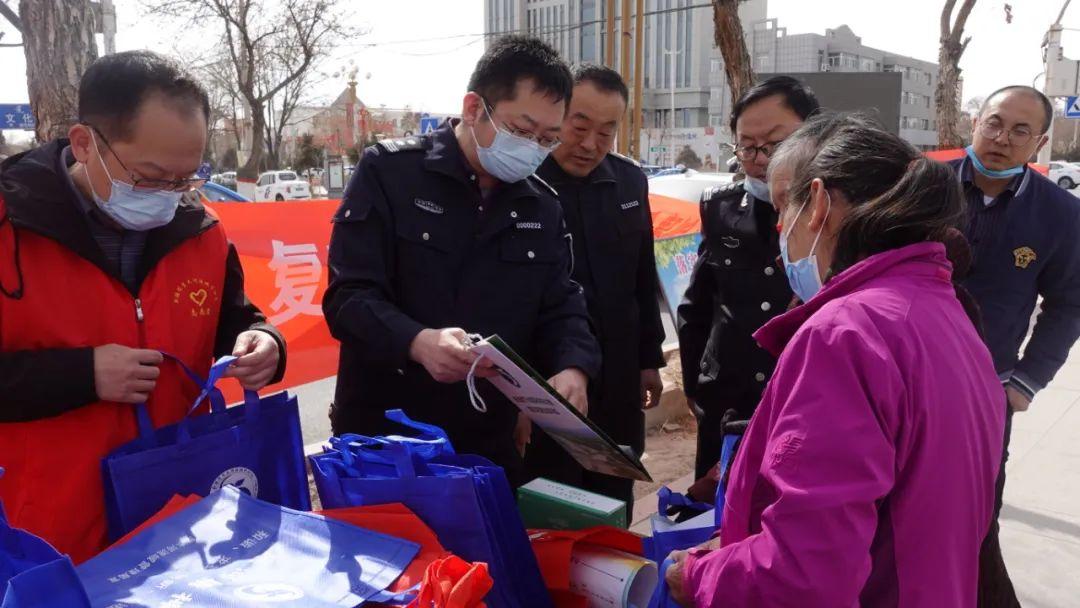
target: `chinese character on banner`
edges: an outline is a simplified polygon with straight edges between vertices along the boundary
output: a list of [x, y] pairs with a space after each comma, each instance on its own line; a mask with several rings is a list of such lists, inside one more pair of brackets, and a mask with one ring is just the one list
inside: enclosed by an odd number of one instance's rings
[[323, 269], [315, 244], [287, 245], [281, 241], [272, 240], [273, 256], [268, 267], [276, 273], [275, 284], [279, 291], [277, 296], [270, 305], [275, 314], [269, 320], [270, 324], [279, 325], [301, 315], [322, 316], [322, 310], [315, 300]]

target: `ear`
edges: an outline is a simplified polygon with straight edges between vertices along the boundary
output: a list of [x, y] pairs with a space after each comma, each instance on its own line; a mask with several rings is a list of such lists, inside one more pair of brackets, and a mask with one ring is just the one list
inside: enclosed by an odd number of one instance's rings
[[810, 216], [809, 225], [810, 230], [816, 233], [820, 231], [830, 215], [832, 203], [831, 196], [820, 178], [813, 180], [811, 184], [810, 201], [811, 212]]
[[483, 119], [485, 113], [483, 105], [484, 103], [483, 98], [478, 94], [474, 92], [468, 92], [463, 99], [462, 115], [462, 121], [466, 126], [473, 127]]
[[1037, 156], [1042, 149], [1049, 143], [1049, 135], [1045, 134], [1040, 137], [1039, 142], [1035, 149], [1035, 151], [1032, 156]]
[[88, 126], [76, 123], [70, 127], [68, 135], [73, 156], [80, 163], [84, 164], [95, 154], [95, 148], [93, 138], [93, 134]]

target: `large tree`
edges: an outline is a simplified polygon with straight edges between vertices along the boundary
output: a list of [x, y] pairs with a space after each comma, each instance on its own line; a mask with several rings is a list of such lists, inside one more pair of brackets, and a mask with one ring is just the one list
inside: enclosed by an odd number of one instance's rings
[[964, 37], [964, 27], [977, 0], [964, 0], [957, 11], [957, 0], [946, 0], [940, 18], [939, 76], [935, 93], [936, 115], [939, 143], [939, 148], [946, 149], [963, 147], [964, 141], [960, 131], [961, 112], [960, 111], [959, 84], [961, 73], [959, 62], [971, 40], [970, 36]]
[[26, 64], [29, 101], [35, 117], [37, 139], [43, 142], [66, 134], [70, 126], [77, 119], [78, 84], [82, 75], [91, 63], [98, 57], [95, 36], [97, 21], [94, 10], [89, 0], [21, 0], [18, 5]]
[[235, 86], [250, 119], [250, 153], [244, 165], [238, 169], [238, 177], [254, 181], [263, 165], [267, 139], [267, 103], [304, 76], [316, 62], [327, 57], [335, 42], [346, 39], [353, 34], [340, 10], [344, 3], [339, 0], [293, 0], [269, 3], [252, 0], [149, 0], [153, 13], [186, 19], [196, 28], [213, 22], [223, 39], [224, 51], [235, 76]]
[[745, 41], [745, 36], [738, 10], [739, 5], [743, 0], [713, 0], [714, 43], [721, 51], [726, 76], [730, 89], [733, 104], [748, 90], [753, 86], [755, 79], [752, 63]]

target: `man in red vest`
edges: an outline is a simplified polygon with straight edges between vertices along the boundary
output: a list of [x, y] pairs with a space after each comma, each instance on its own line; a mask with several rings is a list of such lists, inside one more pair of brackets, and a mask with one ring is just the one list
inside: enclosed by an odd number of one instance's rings
[[146, 403], [156, 427], [181, 419], [199, 391], [175, 364], [164, 361], [161, 352], [172, 354], [205, 376], [214, 357], [230, 354], [240, 357], [229, 372], [246, 388], [257, 390], [282, 376], [285, 359], [284, 341], [245, 296], [240, 261], [217, 219], [206, 211], [194, 190], [208, 178], [209, 167], [202, 162], [209, 116], [207, 92], [170, 61], [149, 52], [137, 51], [106, 56], [92, 64], [80, 81], [78, 121], [63, 138], [0, 163], [0, 468], [0, 497], [13, 524], [41, 536], [79, 563], [106, 546], [106, 526], [100, 465], [102, 457], [137, 435], [133, 404]]

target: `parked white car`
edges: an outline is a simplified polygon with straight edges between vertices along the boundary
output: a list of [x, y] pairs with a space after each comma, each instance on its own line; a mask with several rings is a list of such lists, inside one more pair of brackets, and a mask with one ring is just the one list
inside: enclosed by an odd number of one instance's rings
[[1080, 168], [1071, 163], [1061, 162], [1050, 162], [1049, 178], [1063, 188], [1070, 190], [1076, 187], [1080, 182]]
[[279, 201], [305, 199], [311, 199], [311, 191], [308, 182], [300, 177], [293, 171], [269, 171], [261, 174], [256, 185], [256, 200], [267, 201]]

